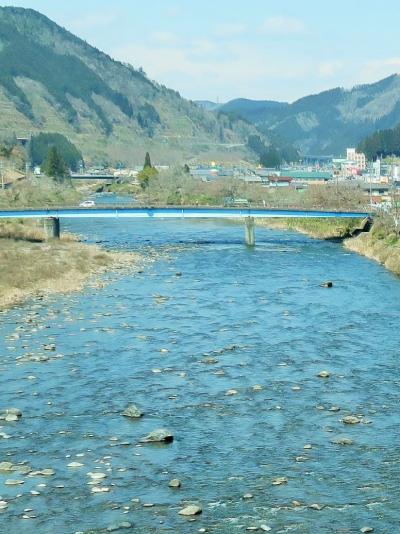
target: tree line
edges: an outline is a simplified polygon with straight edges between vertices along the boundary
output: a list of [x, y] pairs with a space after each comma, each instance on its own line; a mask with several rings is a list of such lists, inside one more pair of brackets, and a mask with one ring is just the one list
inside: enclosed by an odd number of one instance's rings
[[247, 145], [249, 149], [250, 149], [258, 155], [260, 165], [267, 168], [277, 168], [284, 163], [288, 163], [299, 160], [299, 154], [295, 148], [289, 145], [286, 145], [278, 147], [273, 144], [269, 145], [266, 145], [259, 135], [253, 135], [248, 138]]
[[365, 138], [358, 146], [358, 151], [365, 153], [368, 159], [375, 160], [379, 157], [384, 157], [393, 155], [396, 156], [400, 156], [400, 124], [391, 129], [380, 130]]

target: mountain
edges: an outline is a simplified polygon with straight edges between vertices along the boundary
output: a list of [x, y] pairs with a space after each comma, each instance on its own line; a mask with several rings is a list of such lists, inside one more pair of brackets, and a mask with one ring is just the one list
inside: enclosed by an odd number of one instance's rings
[[268, 100], [258, 101], [242, 98], [238, 98], [220, 106], [219, 106], [218, 110], [227, 113], [233, 113], [253, 123], [258, 123], [270, 118], [272, 116], [277, 112], [287, 108], [290, 104]]
[[204, 109], [209, 111], [213, 111], [219, 108], [220, 104], [207, 100], [198, 100], [200, 101], [195, 101], [196, 103], [197, 104]]
[[21, 136], [39, 132], [56, 132], [64, 135], [77, 146], [86, 159], [98, 162], [119, 161], [130, 163], [142, 161], [146, 151], [150, 152], [155, 163], [179, 162], [193, 158], [237, 158], [249, 155], [246, 145], [247, 138], [256, 132], [256, 128], [243, 121], [213, 114], [195, 103], [184, 99], [177, 92], [150, 80], [142, 70], [116, 61], [59, 26], [43, 15], [31, 9], [0, 7], [0, 140], [14, 135]]
[[263, 133], [275, 141], [279, 140], [296, 146], [302, 154], [342, 154], [347, 146], [355, 146], [367, 136], [379, 130], [392, 128], [400, 122], [400, 76], [395, 74], [375, 83], [357, 86], [349, 90], [337, 88], [302, 98], [290, 104], [267, 101], [250, 101], [243, 99], [234, 100], [222, 106], [222, 111], [226, 109], [252, 122]]

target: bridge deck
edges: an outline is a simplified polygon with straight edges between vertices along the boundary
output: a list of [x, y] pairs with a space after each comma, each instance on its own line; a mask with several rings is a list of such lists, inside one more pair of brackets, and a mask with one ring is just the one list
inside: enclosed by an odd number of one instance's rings
[[371, 215], [366, 212], [354, 212], [311, 210], [291, 210], [244, 208], [172, 208], [73, 208], [18, 210], [0, 210], [0, 219], [15, 218], [58, 218], [62, 219], [79, 218], [187, 218], [243, 218], [248, 217], [263, 218], [365, 218]]

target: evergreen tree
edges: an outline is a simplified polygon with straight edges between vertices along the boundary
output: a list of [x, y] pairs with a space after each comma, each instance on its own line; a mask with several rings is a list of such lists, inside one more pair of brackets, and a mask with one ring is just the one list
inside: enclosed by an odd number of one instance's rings
[[81, 152], [64, 136], [58, 133], [39, 133], [38, 135], [32, 136], [29, 146], [29, 156], [33, 166], [42, 166], [47, 157], [51, 147], [55, 147], [58, 153], [62, 158], [66, 166], [72, 170], [76, 171], [83, 159]]
[[152, 168], [151, 160], [149, 152], [146, 152], [145, 160], [143, 169]]
[[278, 150], [272, 146], [269, 146], [260, 156], [260, 162], [264, 167], [271, 168], [276, 168], [280, 166], [282, 162], [282, 159], [280, 154]]
[[48, 176], [52, 177], [58, 181], [62, 181], [64, 179], [66, 172], [66, 167], [63, 158], [59, 154], [56, 147], [52, 146], [49, 150], [47, 157], [43, 165], [43, 172]]

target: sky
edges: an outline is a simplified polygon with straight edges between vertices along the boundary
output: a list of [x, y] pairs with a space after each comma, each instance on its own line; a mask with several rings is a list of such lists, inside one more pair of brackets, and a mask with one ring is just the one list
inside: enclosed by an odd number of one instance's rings
[[185, 98], [223, 102], [239, 97], [288, 101], [338, 86], [349, 88], [354, 85], [373, 82], [400, 70], [400, 12], [397, 0], [251, 0], [48, 0], [0, 1], [0, 5], [12, 5], [35, 9], [114, 58], [144, 69], [149, 77], [180, 92]]

